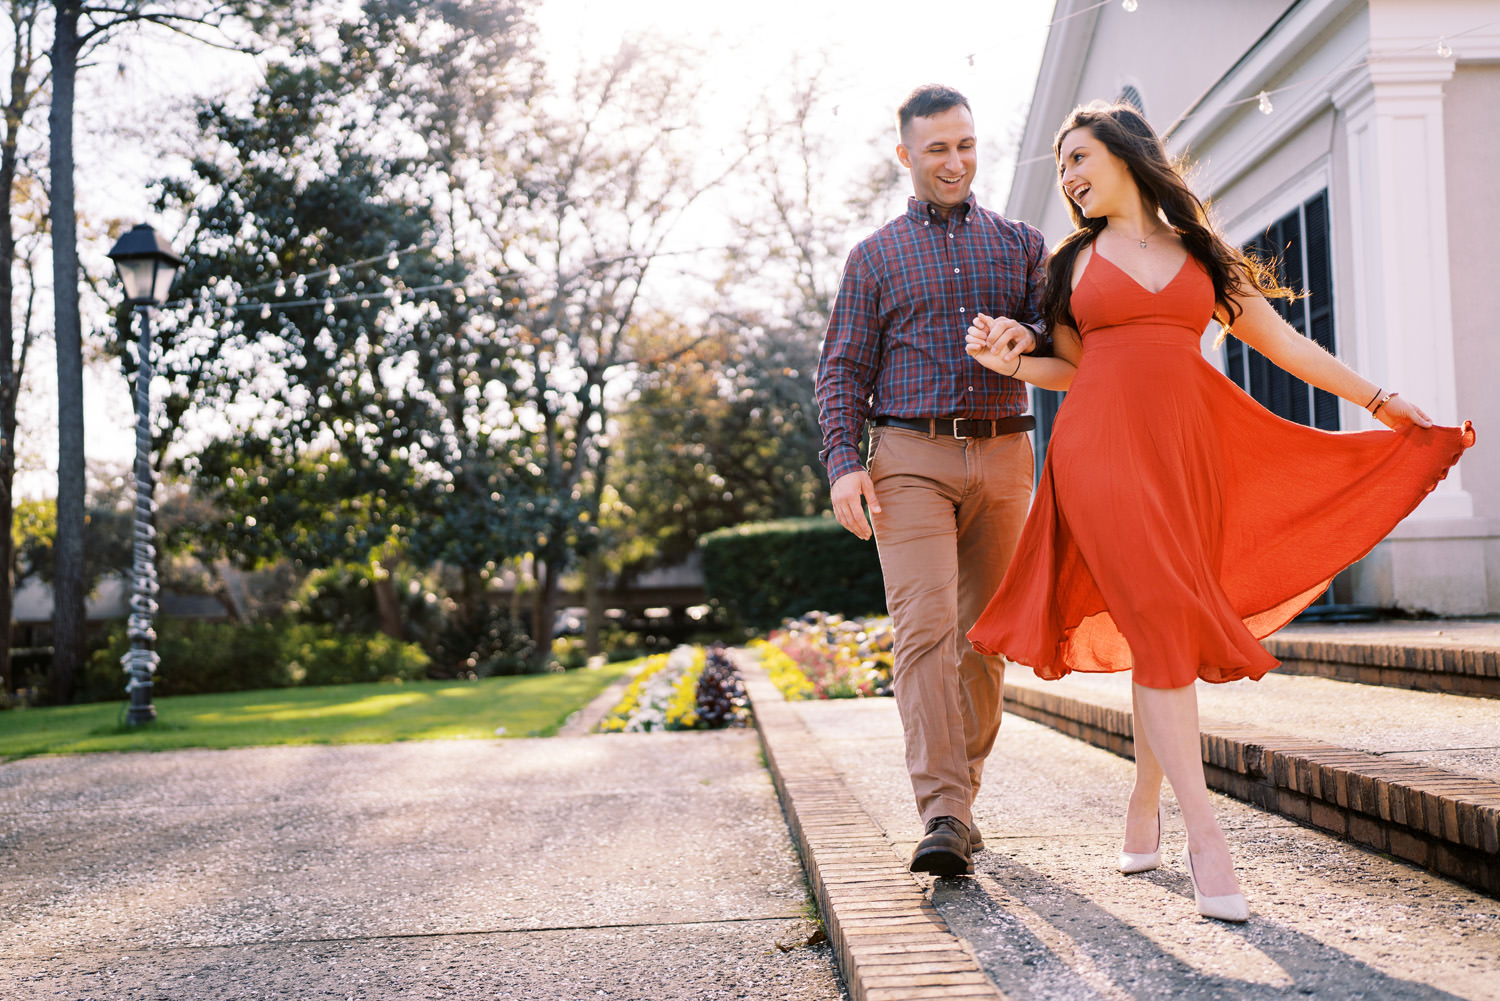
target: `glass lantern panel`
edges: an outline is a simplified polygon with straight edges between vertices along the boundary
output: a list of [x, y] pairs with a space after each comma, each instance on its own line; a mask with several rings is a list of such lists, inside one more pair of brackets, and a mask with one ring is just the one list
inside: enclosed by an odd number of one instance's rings
[[152, 294], [153, 301], [158, 305], [167, 301], [170, 289], [177, 271], [177, 267], [165, 261], [157, 262], [154, 288]]
[[149, 258], [135, 258], [115, 261], [117, 266], [127, 299], [133, 302], [145, 299], [151, 295], [156, 262]]

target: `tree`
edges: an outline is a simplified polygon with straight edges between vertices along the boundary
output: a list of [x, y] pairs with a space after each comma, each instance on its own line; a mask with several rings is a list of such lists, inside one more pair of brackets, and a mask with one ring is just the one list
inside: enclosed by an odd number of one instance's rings
[[[10, 34], [11, 56], [3, 105], [4, 125], [0, 137], [0, 196], [5, 200], [0, 210], [0, 621], [6, 625], [5, 643], [0, 644], [0, 696], [12, 689], [9, 626], [13, 612], [15, 552], [11, 532], [15, 508], [13, 489], [16, 466], [17, 407], [26, 363], [35, 335], [33, 323], [36, 286], [33, 268], [35, 247], [18, 248], [18, 241], [30, 237], [33, 245], [44, 229], [31, 194], [37, 186], [24, 170], [23, 133], [39, 92], [38, 68], [42, 57], [37, 37], [42, 0], [12, 0], [7, 6]], [[17, 303], [16, 271], [19, 264], [26, 274], [24, 303]]]
[[[826, 505], [828, 490], [818, 459], [819, 442], [808, 377], [816, 361], [815, 353], [790, 354], [806, 342], [779, 343], [766, 338], [764, 330], [745, 330], [716, 321], [707, 339], [665, 321], [656, 340], [658, 353], [668, 360], [640, 374], [618, 420], [616, 488], [618, 503], [608, 519], [616, 559], [627, 576], [636, 570], [681, 562], [696, 548], [697, 540], [705, 533], [747, 521], [814, 515]], [[674, 356], [672, 340], [692, 346]], [[768, 346], [782, 349], [769, 355]]]
[[210, 38], [194, 31], [223, 29], [243, 16], [251, 26], [259, 20], [258, 5], [248, 0], [118, 0], [112, 3], [91, 3], [86, 0], [54, 0], [54, 36], [50, 52], [52, 89], [49, 121], [50, 220], [52, 243], [54, 322], [57, 361], [59, 450], [53, 664], [48, 686], [53, 701], [69, 701], [84, 654], [85, 600], [85, 486], [84, 479], [83, 362], [73, 145], [73, 121], [77, 73], [83, 56], [122, 27], [156, 26], [210, 42]]
[[[901, 176], [880, 142], [849, 163], [827, 137], [830, 109], [818, 73], [793, 72], [794, 86], [784, 101], [771, 103], [757, 133], [765, 138], [753, 160], [754, 197], [743, 200], [720, 287], [732, 291], [711, 313], [710, 336], [673, 363], [643, 374], [620, 419], [620, 450], [618, 560], [626, 570], [682, 560], [705, 532], [747, 521], [816, 514], [828, 508], [828, 485], [818, 456], [822, 443], [812, 391], [818, 356], [846, 251], [898, 204]], [[670, 342], [689, 343], [685, 332], [669, 328], [656, 353], [668, 354]]]
[[[609, 481], [611, 388], [632, 372], [645, 372], [661, 361], [636, 344], [636, 320], [650, 274], [672, 255], [704, 252], [671, 243], [680, 221], [701, 198], [739, 170], [759, 140], [711, 165], [694, 144], [693, 71], [684, 54], [630, 39], [605, 64], [582, 66], [565, 87], [543, 90], [532, 103], [532, 121], [524, 143], [496, 150], [495, 171], [520, 178], [520, 190], [490, 235], [520, 284], [520, 300], [507, 332], [515, 338], [517, 364], [524, 374], [516, 407], [518, 420], [531, 423], [537, 433], [521, 457], [541, 473], [536, 507], [542, 521], [530, 548], [537, 579], [532, 612], [532, 635], [540, 658], [548, 656], [560, 577], [575, 559], [597, 549], [597, 525]], [[590, 565], [589, 587], [598, 587], [598, 561]]]
[[[251, 561], [285, 556], [321, 567], [339, 563], [445, 563], [458, 571], [457, 602], [466, 618], [484, 604], [485, 577], [533, 536], [523, 506], [501, 501], [537, 493], [514, 450], [525, 447], [527, 431], [506, 418], [518, 371], [503, 326], [516, 296], [474, 235], [506, 190], [481, 170], [488, 144], [502, 142], [529, 87], [530, 69], [516, 60], [528, 33], [519, 3], [370, 0], [330, 41], [321, 24], [291, 21], [281, 27], [288, 56], [271, 61], [248, 109], [212, 101], [199, 114], [206, 143], [189, 179], [164, 182], [163, 208], [192, 216], [181, 288], [195, 309], [164, 324], [161, 375], [171, 385], [157, 433], [164, 447], [184, 425], [234, 419], [199, 450], [178, 454], [180, 469], [214, 494], [232, 518], [207, 527], [220, 551]], [[397, 617], [397, 601], [382, 602]]]

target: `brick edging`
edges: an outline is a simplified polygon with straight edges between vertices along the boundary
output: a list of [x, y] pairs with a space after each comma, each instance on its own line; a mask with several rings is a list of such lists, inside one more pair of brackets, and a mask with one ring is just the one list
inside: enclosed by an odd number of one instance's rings
[[[1405, 760], [1388, 758], [1317, 741], [1261, 731], [1254, 728], [1203, 721], [1202, 740], [1206, 779], [1211, 788], [1345, 839], [1389, 854], [1500, 897], [1500, 783]], [[1006, 689], [1006, 711], [1040, 723], [1126, 757], [1133, 757], [1133, 730], [1129, 711], [1013, 684]]]
[[1003, 997], [984, 973], [963, 940], [951, 931], [921, 886], [894, 854], [890, 842], [842, 781], [800, 719], [769, 680], [754, 653], [738, 649], [730, 652], [751, 701], [761, 744], [789, 826], [818, 905], [851, 1001], [1002, 1001]]
[[1261, 644], [1282, 662], [1282, 673], [1312, 675], [1343, 681], [1420, 690], [1500, 698], [1500, 650], [1462, 646], [1420, 646], [1407, 643], [1386, 643], [1350, 640], [1317, 640], [1270, 636]]

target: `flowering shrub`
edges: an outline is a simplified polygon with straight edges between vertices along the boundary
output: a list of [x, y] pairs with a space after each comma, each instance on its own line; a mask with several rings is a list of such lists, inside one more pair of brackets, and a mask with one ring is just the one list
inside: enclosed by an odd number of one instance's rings
[[750, 641], [749, 647], [760, 654], [762, 667], [766, 670], [770, 680], [788, 701], [810, 700], [817, 697], [812, 683], [794, 660], [777, 647], [761, 638]]
[[[810, 612], [772, 632], [762, 653], [768, 673], [787, 699], [814, 698], [826, 699], [891, 695], [894, 634], [889, 616], [852, 620], [836, 614]], [[766, 647], [782, 656], [768, 655]]]
[[[715, 713], [715, 720], [704, 720], [700, 715], [700, 683], [704, 677], [707, 657], [703, 648], [683, 645], [666, 654], [648, 657], [641, 670], [627, 688], [621, 702], [598, 726], [599, 732], [644, 732], [668, 730], [686, 730], [728, 725], [720, 720], [724, 713]], [[724, 684], [721, 670], [714, 674], [720, 685]]]

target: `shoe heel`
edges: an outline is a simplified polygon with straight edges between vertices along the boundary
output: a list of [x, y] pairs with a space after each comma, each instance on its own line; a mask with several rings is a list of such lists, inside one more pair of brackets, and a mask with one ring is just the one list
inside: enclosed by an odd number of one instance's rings
[[1162, 834], [1164, 827], [1164, 807], [1158, 806], [1158, 835], [1156, 851], [1149, 853], [1132, 853], [1121, 850], [1117, 864], [1120, 872], [1127, 875], [1154, 870], [1160, 867]]

